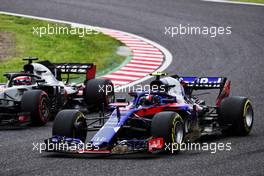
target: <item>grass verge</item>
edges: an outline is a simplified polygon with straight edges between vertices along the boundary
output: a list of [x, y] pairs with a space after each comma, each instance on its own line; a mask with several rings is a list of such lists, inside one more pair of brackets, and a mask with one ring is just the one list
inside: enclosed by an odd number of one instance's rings
[[[116, 54], [117, 48], [122, 45], [122, 43], [112, 38], [101, 33], [97, 34], [84, 35], [84, 38], [77, 34], [42, 35], [41, 38], [39, 35], [33, 34], [33, 28], [50, 26], [57, 27], [65, 27], [71, 29], [70, 25], [58, 24], [44, 21], [5, 15], [0, 15], [0, 46], [7, 46], [7, 40], [10, 47], [4, 47], [6, 51], [0, 52], [0, 82], [6, 81], [2, 75], [6, 72], [16, 72], [21, 71], [24, 63], [21, 58], [30, 56], [37, 57], [41, 60], [48, 60], [55, 63], [65, 63], [69, 62], [82, 63], [95, 63], [97, 66], [97, 70], [100, 74], [104, 70], [110, 70], [119, 66], [126, 58]], [[1, 36], [4, 36], [5, 40], [1, 40]]]

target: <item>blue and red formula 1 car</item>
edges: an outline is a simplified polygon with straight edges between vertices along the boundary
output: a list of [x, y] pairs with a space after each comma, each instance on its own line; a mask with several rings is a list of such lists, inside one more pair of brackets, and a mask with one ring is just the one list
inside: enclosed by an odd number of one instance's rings
[[[176, 75], [162, 78], [166, 74], [162, 73], [156, 73], [151, 76], [156, 76], [156, 80], [152, 81], [150, 85], [150, 91], [136, 92], [129, 93], [133, 98], [133, 102], [128, 102], [124, 99], [117, 99], [117, 102], [113, 104], [114, 108], [113, 112], [109, 115], [93, 118], [86, 118], [82, 113], [77, 110], [64, 110], [60, 112], [55, 119], [51, 138], [45, 140], [47, 151], [83, 154], [97, 153], [102, 154], [125, 154], [137, 152], [148, 152], [153, 153], [165, 151], [165, 144], [180, 144], [184, 142], [193, 141], [204, 135], [208, 135], [222, 133], [233, 135], [248, 135], [252, 129], [253, 123], [253, 110], [252, 105], [248, 98], [235, 96], [230, 97], [230, 81], [223, 77], [180, 77]], [[193, 92], [197, 90], [205, 90], [207, 89], [218, 89], [219, 93], [214, 106], [206, 105], [205, 101], [198, 98]], [[88, 141], [86, 141], [87, 131], [96, 130], [100, 130]], [[97, 122], [102, 122], [105, 118], [109, 119], [98, 128]]]

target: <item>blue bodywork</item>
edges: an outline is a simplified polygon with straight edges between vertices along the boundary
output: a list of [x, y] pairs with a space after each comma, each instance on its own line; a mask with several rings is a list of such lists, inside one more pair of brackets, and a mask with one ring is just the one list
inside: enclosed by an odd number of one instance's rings
[[125, 110], [120, 112], [120, 119], [118, 119], [117, 114], [117, 110], [116, 110], [112, 113], [110, 117], [104, 125], [95, 135], [91, 140], [91, 144], [92, 143], [97, 146], [102, 147], [100, 146], [106, 145], [110, 143], [113, 137], [125, 123], [130, 116], [137, 110], [133, 109], [131, 110]]
[[[113, 138], [117, 135], [121, 128], [126, 124], [127, 120], [131, 118], [131, 117], [135, 117], [135, 114], [142, 112], [140, 116], [143, 117], [150, 115], [155, 115], [155, 113], [161, 112], [165, 110], [174, 111], [183, 111], [189, 114], [193, 114], [193, 105], [192, 103], [187, 104], [187, 103], [178, 104], [176, 97], [169, 95], [165, 93], [153, 92], [135, 92], [130, 95], [134, 97], [133, 101], [125, 107], [115, 107], [114, 111], [111, 114], [109, 118], [106, 122], [100, 129], [92, 138], [89, 143], [100, 148], [111, 147], [112, 141], [113, 143]], [[206, 77], [202, 78], [192, 77], [182, 77], [181, 80], [188, 84], [189, 87], [208, 88], [216, 88], [221, 87], [223, 83], [225, 78], [219, 77]], [[148, 94], [154, 94], [159, 96], [161, 101], [158, 105], [139, 106], [140, 98]], [[65, 139], [61, 137], [57, 136], [53, 136], [49, 141], [56, 143], [60, 142], [63, 140], [67, 142], [82, 142], [78, 139], [68, 138]], [[141, 141], [145, 142], [146, 138], [145, 140], [137, 140], [138, 144]], [[132, 142], [136, 142], [133, 140], [126, 140]], [[189, 97], [184, 97], [187, 99]], [[191, 102], [191, 100], [186, 101]]]
[[[133, 114], [141, 110], [146, 109], [156, 108], [156, 106], [150, 105], [152, 106], [142, 107], [137, 107], [138, 103], [139, 105], [140, 97], [141, 97], [146, 94], [149, 94], [149, 92], [137, 92], [134, 100], [133, 101], [133, 106], [127, 109], [128, 108], [122, 108], [120, 111], [120, 119], [118, 119], [117, 112], [117, 110], [114, 110], [110, 117], [104, 125], [94, 136], [91, 140], [91, 142], [95, 145], [100, 147], [109, 144], [112, 140], [112, 139], [116, 134], [119, 130]], [[187, 104], [183, 104], [179, 105], [178, 103], [177, 108], [179, 110], [189, 111], [190, 108]], [[165, 99], [165, 97], [160, 96], [161, 98], [161, 103], [159, 106], [161, 107], [166, 105], [166, 103], [163, 103], [163, 99]], [[176, 98], [174, 97], [170, 97], [173, 98], [174, 103], [176, 103]]]

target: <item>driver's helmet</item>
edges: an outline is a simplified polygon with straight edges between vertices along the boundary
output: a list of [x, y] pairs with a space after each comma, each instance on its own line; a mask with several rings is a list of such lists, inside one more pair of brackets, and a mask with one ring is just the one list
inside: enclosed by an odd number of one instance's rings
[[159, 96], [157, 95], [153, 95], [149, 94], [147, 95], [146, 95], [140, 98], [139, 103], [139, 105], [143, 106], [158, 105], [160, 104], [160, 100], [161, 101]]
[[13, 79], [13, 84], [14, 86], [27, 85], [32, 85], [32, 78], [28, 76], [19, 76]]

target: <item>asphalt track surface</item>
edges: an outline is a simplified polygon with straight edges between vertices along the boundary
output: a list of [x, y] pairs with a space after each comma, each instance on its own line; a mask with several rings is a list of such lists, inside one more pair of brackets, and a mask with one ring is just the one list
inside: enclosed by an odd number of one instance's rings
[[[254, 104], [255, 114], [254, 127], [250, 136], [246, 137], [234, 137], [213, 139], [209, 142], [232, 142], [232, 151], [218, 151], [215, 155], [207, 151], [187, 151], [171, 156], [162, 156], [155, 158], [144, 158], [130, 157], [100, 159], [62, 157], [38, 153], [32, 150], [32, 142], [40, 142], [51, 135], [51, 123], [44, 127], [7, 131], [0, 131], [0, 175], [125, 175], [264, 175], [264, 124], [263, 120], [264, 78], [264, 48], [264, 8], [255, 6], [224, 4], [187, 0], [133, 0], [55, 0], [0, 0], [0, 10], [5, 11], [65, 20], [127, 31], [147, 38], [159, 43], [171, 51], [174, 57], [173, 61], [167, 72], [171, 74], [206, 76], [222, 75], [229, 77], [232, 81], [232, 94], [248, 96]], [[228, 36], [213, 38], [202, 36], [188, 36], [172, 38], [164, 34], [164, 27], [174, 25], [185, 24], [211, 26], [232, 26], [232, 35]]]

